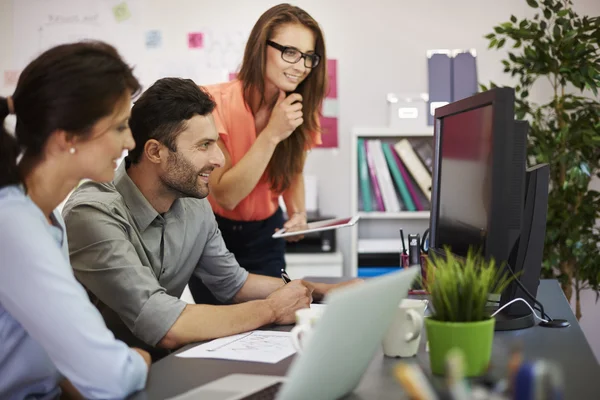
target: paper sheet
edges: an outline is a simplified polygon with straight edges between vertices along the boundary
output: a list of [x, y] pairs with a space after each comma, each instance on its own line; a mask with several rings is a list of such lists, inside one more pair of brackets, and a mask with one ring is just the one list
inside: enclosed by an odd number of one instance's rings
[[257, 330], [214, 340], [197, 346], [176, 355], [177, 357], [188, 358], [210, 358], [269, 363], [274, 364], [292, 355], [296, 352], [292, 344], [290, 332], [270, 331], [261, 331]]
[[322, 312], [324, 312], [326, 307], [326, 304], [318, 303], [320, 304], [314, 303], [313, 302], [310, 306], [311, 309], [316, 309]]

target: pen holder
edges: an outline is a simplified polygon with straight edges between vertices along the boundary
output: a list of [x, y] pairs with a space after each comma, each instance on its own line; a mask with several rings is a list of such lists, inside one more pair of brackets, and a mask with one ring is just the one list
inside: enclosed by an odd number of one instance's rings
[[405, 254], [401, 253], [400, 256], [401, 264], [401, 268], [405, 268], [409, 267], [409, 258], [408, 254]]
[[[422, 290], [424, 288], [426, 280], [426, 275], [428, 258], [426, 254], [420, 254], [421, 272], [421, 281], [413, 285], [413, 289], [418, 289]], [[401, 267], [406, 268], [410, 267], [409, 256], [406, 254], [401, 254]]]

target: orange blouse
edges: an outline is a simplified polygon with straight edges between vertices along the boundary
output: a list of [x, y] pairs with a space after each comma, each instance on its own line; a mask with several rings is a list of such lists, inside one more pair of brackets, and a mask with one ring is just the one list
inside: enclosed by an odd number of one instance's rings
[[[254, 116], [244, 101], [242, 83], [238, 80], [204, 87], [212, 95], [216, 103], [216, 107], [213, 113], [216, 127], [224, 144], [230, 155], [232, 166], [236, 165], [250, 149], [257, 137]], [[265, 172], [255, 187], [246, 198], [242, 200], [234, 210], [229, 211], [220, 206], [210, 193], [208, 199], [215, 214], [231, 220], [244, 221], [255, 221], [264, 220], [273, 215], [278, 207], [280, 194], [271, 190], [269, 181]], [[321, 144], [321, 137], [319, 132], [314, 132], [313, 137], [313, 144]]]

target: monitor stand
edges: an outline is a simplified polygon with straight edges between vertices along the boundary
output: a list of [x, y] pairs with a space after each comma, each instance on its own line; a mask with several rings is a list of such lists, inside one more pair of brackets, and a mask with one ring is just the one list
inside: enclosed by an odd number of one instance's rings
[[[545, 235], [549, 180], [549, 167], [546, 163], [527, 169], [525, 186], [526, 190], [522, 223], [522, 229], [521, 234], [511, 252], [509, 259], [513, 273], [518, 275], [517, 279], [527, 290], [532, 297], [536, 298], [542, 264]], [[523, 329], [535, 326], [535, 318], [530, 308], [524, 302], [515, 302], [496, 315], [495, 331], [499, 331]], [[535, 307], [533, 301], [515, 282], [511, 282], [502, 294], [499, 304], [503, 305], [517, 298], [527, 301], [531, 307]]]
[[520, 315], [511, 315], [504, 309], [494, 316], [495, 320], [495, 331], [500, 331], [517, 330], [529, 328], [535, 326], [535, 321], [534, 317], [532, 313]]

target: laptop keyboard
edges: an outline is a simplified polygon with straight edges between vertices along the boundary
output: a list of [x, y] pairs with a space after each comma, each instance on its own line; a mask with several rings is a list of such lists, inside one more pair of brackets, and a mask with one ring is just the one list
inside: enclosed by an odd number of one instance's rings
[[283, 382], [278, 382], [261, 390], [250, 395], [242, 398], [241, 400], [275, 400], [277, 393], [278, 393]]

